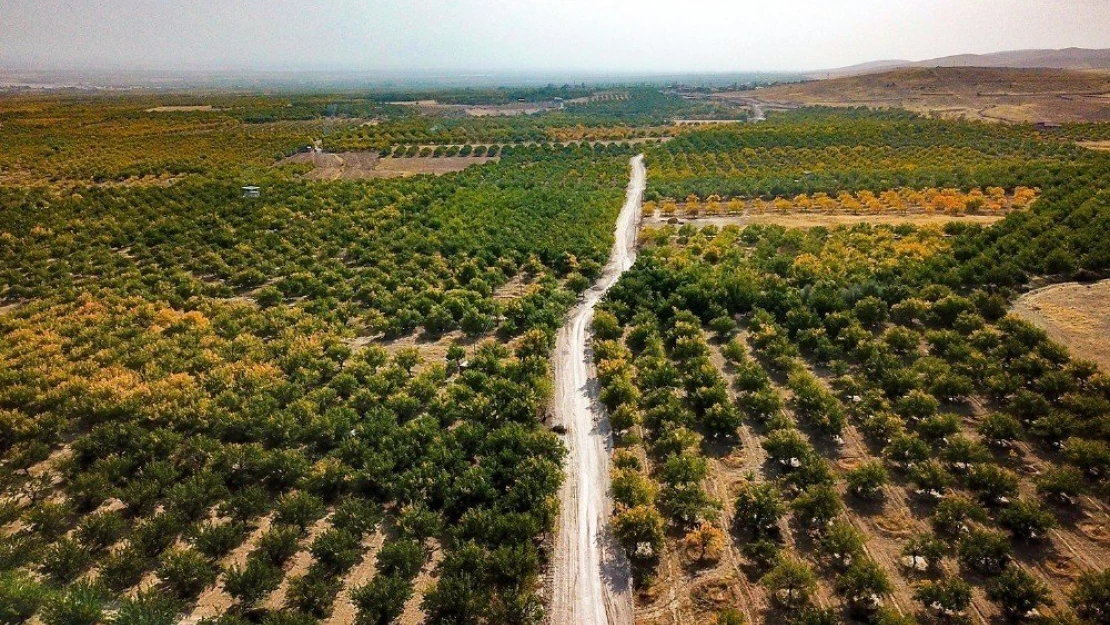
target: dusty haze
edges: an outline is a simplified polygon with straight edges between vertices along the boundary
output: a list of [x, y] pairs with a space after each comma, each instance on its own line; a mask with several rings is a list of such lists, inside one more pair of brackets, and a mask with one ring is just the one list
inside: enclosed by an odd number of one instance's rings
[[25, 69], [298, 70], [475, 70], [682, 71], [793, 70], [829, 68], [878, 59], [922, 59], [952, 54], [1031, 48], [1110, 47], [1110, 2], [1099, 0], [784, 0], [780, 1], [690, 0], [680, 3], [655, 0], [339, 0], [328, 2], [261, 0], [171, 2], [161, 0], [0, 0], [0, 66]]

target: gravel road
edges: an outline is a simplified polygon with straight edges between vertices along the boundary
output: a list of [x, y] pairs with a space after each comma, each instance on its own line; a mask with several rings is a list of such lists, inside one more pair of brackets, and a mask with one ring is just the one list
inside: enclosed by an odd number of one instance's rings
[[548, 622], [553, 625], [632, 625], [633, 605], [629, 564], [608, 527], [612, 506], [609, 485], [609, 458], [613, 443], [607, 416], [598, 401], [597, 380], [592, 374], [592, 355], [587, 346], [588, 330], [595, 306], [604, 294], [633, 263], [646, 177], [642, 154], [631, 159], [631, 176], [624, 205], [617, 220], [614, 245], [599, 280], [585, 294], [558, 335], [554, 356], [555, 387], [552, 420], [567, 427], [566, 442], [569, 450], [564, 483], [560, 491], [561, 509], [553, 567], [552, 590]]

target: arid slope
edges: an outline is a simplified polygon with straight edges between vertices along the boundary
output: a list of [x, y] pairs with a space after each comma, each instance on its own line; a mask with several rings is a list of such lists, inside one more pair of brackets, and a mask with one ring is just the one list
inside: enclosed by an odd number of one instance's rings
[[728, 99], [755, 98], [766, 103], [802, 105], [897, 107], [932, 115], [1011, 122], [1031, 122], [1110, 121], [1110, 72], [1037, 69], [953, 67], [949, 68], [905, 68], [885, 72], [778, 86], [756, 91], [724, 93], [717, 97]]

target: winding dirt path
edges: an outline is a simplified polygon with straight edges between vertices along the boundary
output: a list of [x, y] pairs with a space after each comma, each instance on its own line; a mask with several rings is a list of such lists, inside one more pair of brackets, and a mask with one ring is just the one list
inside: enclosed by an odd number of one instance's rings
[[552, 421], [567, 428], [568, 455], [565, 479], [560, 491], [561, 510], [553, 563], [549, 622], [553, 625], [631, 625], [633, 621], [632, 585], [630, 567], [608, 526], [612, 505], [609, 490], [609, 457], [613, 444], [608, 418], [599, 404], [597, 381], [591, 373], [591, 355], [587, 347], [588, 328], [596, 305], [604, 294], [633, 263], [646, 175], [642, 154], [631, 159], [631, 176], [624, 205], [617, 220], [614, 243], [608, 262], [596, 284], [587, 291], [558, 335], [554, 355], [555, 388]]

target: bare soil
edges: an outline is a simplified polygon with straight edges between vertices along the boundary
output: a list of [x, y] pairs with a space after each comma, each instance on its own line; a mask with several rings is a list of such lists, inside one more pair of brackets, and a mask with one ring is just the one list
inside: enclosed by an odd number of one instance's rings
[[560, 489], [560, 514], [556, 531], [556, 547], [552, 557], [548, 623], [555, 625], [570, 623], [586, 625], [631, 625], [633, 618], [630, 566], [608, 525], [613, 506], [610, 490], [609, 455], [614, 445], [606, 413], [598, 400], [598, 384], [590, 369], [591, 355], [587, 347], [588, 328], [594, 308], [604, 294], [634, 262], [643, 192], [647, 182], [642, 154], [631, 160], [631, 176], [624, 205], [619, 215], [609, 260], [596, 284], [587, 291], [557, 336], [552, 365], [555, 375], [553, 421], [567, 428], [565, 440], [568, 448], [565, 479]]
[[964, 118], [1008, 122], [1069, 122], [1110, 120], [1110, 100], [1103, 96], [1110, 92], [1110, 73], [1098, 71], [964, 67], [944, 68], [905, 68], [879, 73], [777, 86], [759, 90], [724, 93], [714, 97], [737, 101], [752, 99], [771, 105], [804, 105], [898, 107], [921, 113], [950, 118]]
[[330, 514], [314, 522], [300, 542], [301, 548], [285, 565], [285, 576], [276, 590], [263, 602], [263, 606], [271, 610], [281, 610], [285, 603], [291, 580], [296, 577], [306, 573], [314, 560], [309, 548], [315, 538], [331, 526]]
[[444, 555], [442, 547], [433, 539], [431, 543], [431, 554], [414, 581], [413, 594], [406, 603], [403, 612], [396, 622], [402, 625], [417, 625], [423, 622], [425, 617], [422, 607], [423, 598], [436, 582], [439, 576], [439, 566], [443, 559]]
[[174, 105], [170, 106], [160, 106], [147, 109], [144, 112], [198, 112], [215, 111], [220, 110], [211, 105]]
[[1110, 333], [1110, 279], [1091, 284], [1083, 284], [1071, 282], [1052, 285], [1026, 293], [1015, 302], [1011, 312], [1044, 329], [1053, 340], [1064, 345], [1076, 356], [1096, 362], [1104, 370], [1110, 370], [1110, 342], [1106, 341]]
[[402, 177], [423, 174], [441, 175], [447, 173], [460, 171], [470, 166], [498, 160], [500, 157], [442, 157], [382, 158], [375, 152], [349, 152], [335, 153], [313, 151], [299, 153], [285, 158], [278, 162], [278, 166], [301, 164], [312, 165], [313, 169], [304, 176], [312, 180], [348, 180]]
[[[952, 215], [944, 213], [867, 214], [825, 213], [810, 212], [806, 213], [787, 213], [776, 212], [772, 213], [705, 217], [678, 217], [676, 226], [687, 222], [699, 227], [710, 225], [721, 227], [732, 225], [744, 226], [756, 224], [771, 224], [780, 225], [790, 228], [805, 228], [817, 226], [855, 225], [864, 223], [878, 225], [895, 225], [904, 224], [921, 225], [942, 224], [954, 221], [977, 224], [990, 225], [1004, 218], [1005, 214], [974, 214]], [[657, 215], [643, 218], [643, 226], [657, 228], [670, 223], [670, 218]]]
[[343, 581], [343, 587], [339, 593], [333, 607], [332, 614], [324, 621], [324, 625], [351, 625], [357, 621], [357, 608], [351, 598], [352, 590], [368, 583], [373, 579], [376, 571], [377, 556], [386, 538], [387, 532], [380, 525], [375, 532], [363, 540], [362, 544], [364, 551], [362, 560], [352, 568]]

